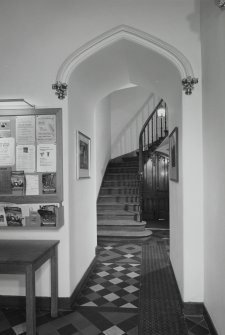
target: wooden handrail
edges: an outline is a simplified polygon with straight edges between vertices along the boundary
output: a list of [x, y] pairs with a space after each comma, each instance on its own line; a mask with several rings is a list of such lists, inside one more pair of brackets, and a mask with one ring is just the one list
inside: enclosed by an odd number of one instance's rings
[[162, 103], [163, 101], [163, 99], [160, 100], [160, 101], [154, 109], [153, 111], [145, 122], [141, 130], [139, 137], [139, 175], [143, 170], [143, 163], [142, 165], [143, 157], [142, 153], [143, 143], [142, 136], [145, 130], [147, 125], [148, 125], [150, 121], [153, 117], [156, 112]]

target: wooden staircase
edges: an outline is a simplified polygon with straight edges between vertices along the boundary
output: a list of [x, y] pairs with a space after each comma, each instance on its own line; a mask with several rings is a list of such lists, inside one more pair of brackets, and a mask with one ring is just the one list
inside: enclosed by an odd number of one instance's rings
[[138, 172], [138, 157], [130, 157], [126, 155], [126, 156], [120, 159], [111, 160], [107, 168], [99, 194], [97, 205], [97, 212], [98, 224], [97, 228], [98, 236], [107, 236], [142, 237], [146, 237], [151, 235], [151, 231], [145, 229], [146, 222], [139, 222], [139, 195]]

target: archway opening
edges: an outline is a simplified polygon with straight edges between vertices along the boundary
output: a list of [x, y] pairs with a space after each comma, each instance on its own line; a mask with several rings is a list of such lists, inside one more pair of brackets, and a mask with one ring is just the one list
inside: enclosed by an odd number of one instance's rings
[[[69, 128], [69, 152], [76, 152], [75, 135], [77, 131], [84, 133], [91, 139], [91, 178], [86, 180], [78, 180], [74, 177], [76, 173], [76, 160], [72, 155], [69, 164], [70, 168], [69, 177], [70, 220], [74, 222], [70, 233], [72, 253], [79, 252], [81, 246], [85, 244], [88, 236], [90, 246], [94, 247], [96, 243], [96, 231], [97, 223], [96, 202], [99, 190], [107, 163], [112, 158], [111, 117], [109, 112], [111, 100], [106, 98], [113, 92], [121, 90], [128, 86], [135, 86], [147, 91], [149, 95], [154, 96], [156, 100], [162, 97], [167, 104], [170, 112], [168, 122], [169, 132], [177, 125], [180, 131], [180, 138], [182, 138], [182, 98], [181, 75], [179, 69], [169, 60], [164, 56], [149, 48], [124, 38], [119, 40], [92, 54], [75, 68], [70, 76], [68, 96], [69, 110], [68, 120]], [[170, 192], [171, 249], [176, 251], [176, 256], [180, 259], [177, 263], [181, 264], [183, 243], [182, 226], [182, 175], [179, 182], [171, 185]], [[96, 128], [96, 109], [101, 101], [104, 106], [101, 111], [101, 118], [98, 119]], [[180, 156], [180, 171], [182, 171], [182, 161]], [[178, 150], [183, 150], [181, 142]]]

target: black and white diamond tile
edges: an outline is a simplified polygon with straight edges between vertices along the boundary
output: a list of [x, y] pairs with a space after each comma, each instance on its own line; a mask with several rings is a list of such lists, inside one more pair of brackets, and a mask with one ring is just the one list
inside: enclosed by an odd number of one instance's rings
[[38, 330], [38, 335], [106, 335], [138, 335], [138, 315], [134, 312], [123, 311], [123, 312], [100, 311], [96, 309], [90, 308], [84, 309], [80, 308], [72, 313], [66, 316], [39, 327]]
[[102, 264], [97, 264], [95, 268], [86, 285], [81, 292], [76, 302], [77, 305], [89, 307], [104, 307], [137, 308], [139, 304], [140, 280], [140, 264], [126, 264], [104, 263], [100, 263]]
[[131, 243], [124, 245], [112, 243], [113, 244], [107, 245], [98, 246], [97, 253], [98, 261], [101, 262], [110, 262], [108, 261], [119, 263], [117, 262], [128, 263], [140, 263], [141, 261], [141, 249], [142, 251], [141, 245]]

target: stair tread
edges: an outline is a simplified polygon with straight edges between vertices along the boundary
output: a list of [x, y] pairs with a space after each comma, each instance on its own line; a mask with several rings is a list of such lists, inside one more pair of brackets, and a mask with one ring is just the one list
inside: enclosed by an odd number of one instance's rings
[[121, 215], [125, 214], [123, 215], [128, 215], [137, 213], [139, 213], [135, 211], [131, 211], [123, 210], [119, 209], [115, 211], [115, 208], [114, 210], [110, 209], [104, 209], [102, 212], [101, 210], [97, 213], [99, 214], [103, 213], [104, 214], [112, 214]]
[[122, 175], [137, 175], [137, 172], [128, 172], [130, 171], [124, 172], [119, 171], [117, 172], [111, 172], [107, 171], [106, 176], [109, 175], [119, 175], [117, 174]]
[[116, 226], [145, 226], [146, 224], [147, 223], [143, 221], [141, 222], [130, 220], [98, 220], [97, 225], [100, 226], [107, 226], [111, 225]]
[[152, 231], [150, 230], [136, 231], [134, 232], [130, 231], [126, 231], [120, 230], [121, 231], [105, 230], [101, 230], [96, 234], [99, 236], [113, 236], [118, 237], [116, 236], [131, 237], [147, 237], [151, 235], [152, 233]]
[[98, 203], [98, 205], [102, 206], [106, 206], [110, 205], [114, 206], [117, 205], [119, 206], [124, 205], [132, 205], [136, 206], [134, 205], [139, 205], [139, 202], [104, 202], [102, 203]]
[[125, 194], [100, 194], [98, 198], [137, 198], [138, 196], [138, 194], [127, 194], [129, 195]]

